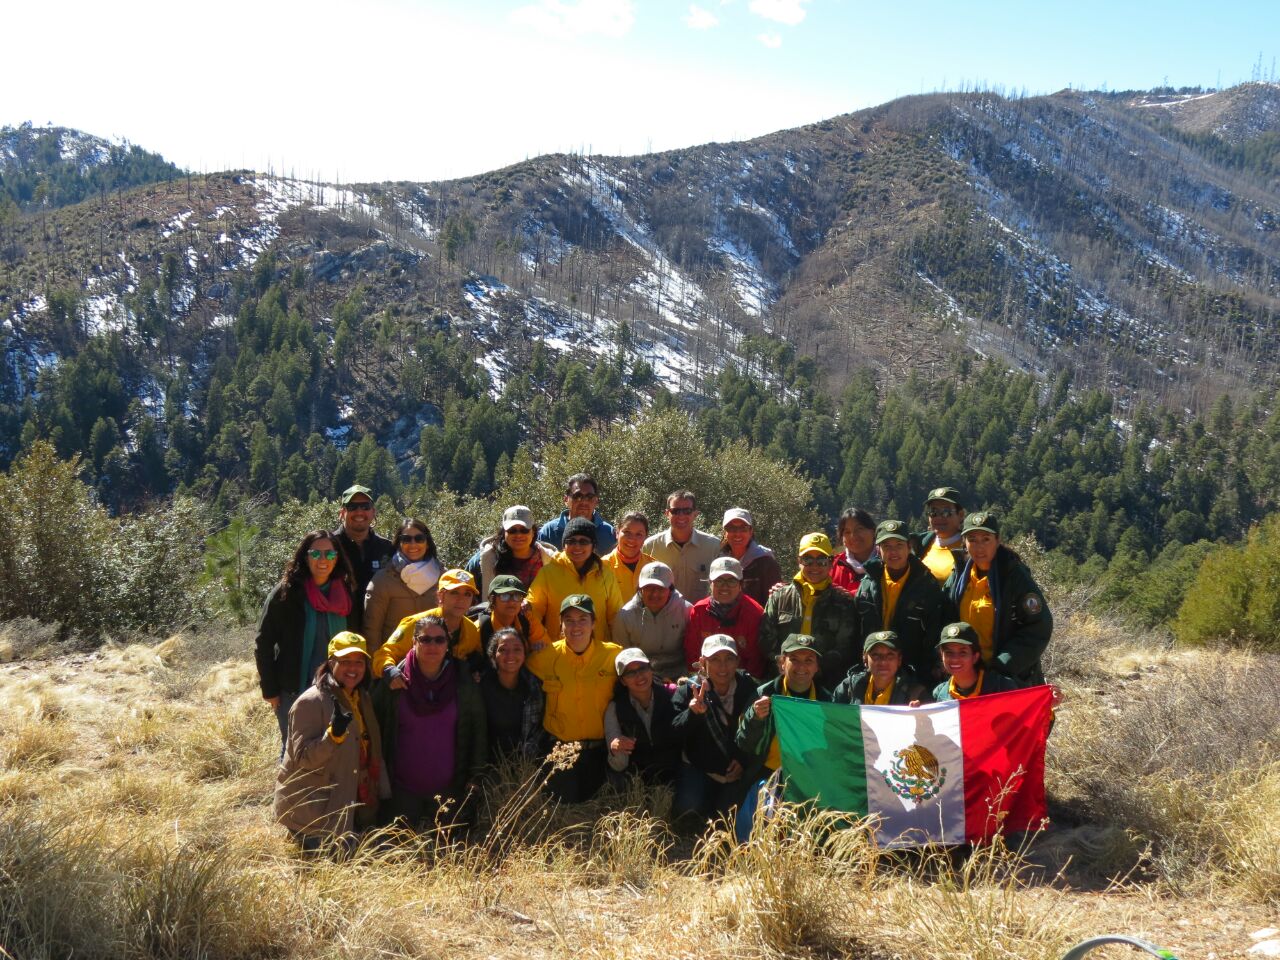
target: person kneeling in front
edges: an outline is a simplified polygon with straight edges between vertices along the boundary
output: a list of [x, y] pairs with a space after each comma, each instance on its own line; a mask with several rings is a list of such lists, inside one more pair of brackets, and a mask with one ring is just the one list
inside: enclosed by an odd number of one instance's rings
[[594, 637], [596, 613], [592, 597], [579, 593], [567, 596], [560, 604], [558, 620], [561, 638], [530, 657], [528, 667], [542, 682], [546, 701], [544, 727], [558, 743], [576, 743], [579, 751], [571, 766], [554, 770], [548, 781], [548, 789], [563, 802], [582, 802], [592, 798], [604, 782], [607, 767], [603, 720], [606, 708], [612, 699], [616, 682], [615, 661], [621, 649], [618, 645]]
[[821, 655], [811, 635], [792, 633], [783, 642], [778, 660], [779, 676], [757, 688], [757, 698], [743, 716], [737, 735], [737, 745], [753, 759], [746, 781], [751, 784], [735, 821], [735, 833], [741, 843], [749, 838], [756, 810], [769, 780], [781, 765], [780, 747], [771, 710], [771, 700], [774, 695], [789, 696], [829, 702], [833, 699], [831, 693], [817, 686]]
[[621, 650], [615, 662], [618, 680], [612, 700], [606, 708], [604, 723], [611, 783], [623, 786], [627, 774], [641, 776], [647, 783], [670, 784], [675, 780], [680, 758], [679, 738], [673, 724], [675, 714], [670, 689], [656, 677], [649, 658], [641, 648], [634, 647]]

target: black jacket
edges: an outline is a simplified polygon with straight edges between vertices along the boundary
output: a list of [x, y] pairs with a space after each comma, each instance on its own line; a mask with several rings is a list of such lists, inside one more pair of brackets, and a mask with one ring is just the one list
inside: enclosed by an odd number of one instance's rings
[[[357, 544], [341, 527], [336, 534], [337, 543], [350, 564], [356, 580], [356, 589], [354, 598], [354, 611], [358, 624], [362, 624], [366, 589], [373, 577], [380, 569], [388, 564], [395, 551], [393, 542], [371, 530], [362, 544]], [[360, 626], [352, 628], [359, 632]]]
[[738, 670], [732, 702], [727, 704], [728, 721], [722, 719], [721, 702], [714, 690], [708, 690], [705, 702], [708, 708], [705, 714], [699, 715], [693, 713], [687, 708], [704, 679], [699, 676], [680, 686], [673, 696], [673, 706], [675, 710], [674, 727], [683, 740], [684, 756], [693, 767], [703, 773], [725, 774], [732, 761], [736, 760], [745, 768], [751, 764], [751, 757], [736, 744], [737, 729], [743, 715], [757, 697], [755, 680], [744, 670]]
[[859, 587], [856, 600], [860, 622], [858, 641], [860, 646], [870, 633], [888, 629], [897, 633], [904, 663], [924, 682], [940, 674], [936, 649], [942, 627], [945, 623], [942, 618], [945, 607], [944, 595], [935, 578], [919, 558], [908, 555], [908, 580], [902, 587], [891, 623], [883, 624], [883, 586], [884, 564], [880, 558], [870, 559], [865, 566], [867, 572]]
[[624, 736], [635, 739], [636, 743], [630, 757], [629, 769], [647, 778], [671, 782], [680, 768], [681, 738], [674, 725], [675, 713], [672, 695], [667, 686], [654, 679], [653, 684], [653, 711], [650, 728], [646, 728], [640, 716], [632, 704], [629, 692], [621, 682], [616, 683], [613, 699], [617, 721]]
[[[263, 698], [277, 697], [283, 692], [297, 692], [302, 668], [302, 641], [306, 623], [305, 598], [305, 587], [301, 586], [291, 589], [285, 599], [280, 598], [282, 586], [277, 586], [267, 597], [260, 616], [255, 641], [255, 660]], [[356, 631], [360, 628], [353, 597], [352, 611], [347, 618], [347, 629]]]

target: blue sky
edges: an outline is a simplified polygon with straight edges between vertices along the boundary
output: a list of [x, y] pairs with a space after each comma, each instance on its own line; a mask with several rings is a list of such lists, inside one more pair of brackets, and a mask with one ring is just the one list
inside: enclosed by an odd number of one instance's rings
[[870, 3], [833, 0], [368, 0], [221, 0], [216, 4], [175, 3], [171, 0], [42, 0], [6, 12], [10, 42], [0, 63], [0, 123], [50, 122], [131, 140], [196, 170], [248, 167], [328, 180], [433, 179], [477, 173], [553, 150], [629, 153], [745, 138], [885, 102], [899, 95], [978, 84], [1042, 94], [1068, 86], [1116, 89], [1235, 83], [1280, 69], [1280, 2], [1101, 2]]

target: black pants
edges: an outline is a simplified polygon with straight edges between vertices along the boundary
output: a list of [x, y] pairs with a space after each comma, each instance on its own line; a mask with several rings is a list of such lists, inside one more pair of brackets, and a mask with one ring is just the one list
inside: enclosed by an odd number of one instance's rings
[[403, 825], [420, 832], [427, 832], [438, 829], [443, 833], [450, 834], [460, 832], [464, 834], [471, 827], [474, 814], [474, 805], [470, 793], [461, 798], [451, 795], [429, 796], [416, 793], [393, 784], [392, 795], [383, 808], [387, 822], [399, 821]]
[[604, 744], [596, 746], [584, 746], [572, 767], [552, 773], [548, 781], [548, 789], [555, 798], [566, 803], [579, 803], [592, 799], [604, 783], [607, 769], [606, 750]]

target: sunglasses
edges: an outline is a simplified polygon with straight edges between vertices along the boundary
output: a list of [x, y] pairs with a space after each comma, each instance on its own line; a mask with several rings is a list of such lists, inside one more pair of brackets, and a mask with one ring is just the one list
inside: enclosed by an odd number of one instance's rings
[[955, 510], [948, 508], [942, 508], [940, 509], [933, 509], [928, 511], [928, 518], [948, 518], [955, 515]]
[[584, 501], [597, 499], [598, 495], [592, 491], [591, 493], [579, 491], [569, 495], [569, 498], [574, 501]]
[[588, 538], [580, 537], [573, 537], [565, 540], [564, 543], [565, 547], [572, 546], [578, 547], [585, 546], [594, 546], [594, 542]]
[[506, 530], [507, 535], [527, 535], [531, 532], [529, 528], [523, 527], [511, 527]]
[[420, 534], [404, 534], [400, 536], [400, 542], [404, 543], [421, 544], [426, 543], [428, 539], [426, 535]]
[[354, 511], [372, 511], [374, 507], [373, 501], [355, 501], [347, 503], [344, 508], [347, 512]]
[[441, 634], [425, 634], [416, 638], [417, 642], [426, 644], [437, 645], [443, 645], [447, 644], [449, 639], [447, 635]]
[[696, 508], [692, 507], [679, 507], [677, 508], [668, 508], [666, 512], [670, 515], [677, 515], [681, 516], [693, 514]]
[[336, 560], [338, 555], [336, 550], [324, 550], [312, 549], [307, 552], [310, 559], [318, 561], [322, 559], [330, 561]]
[[824, 566], [831, 564], [831, 558], [824, 556], [807, 556], [800, 558], [800, 563], [804, 566]]

